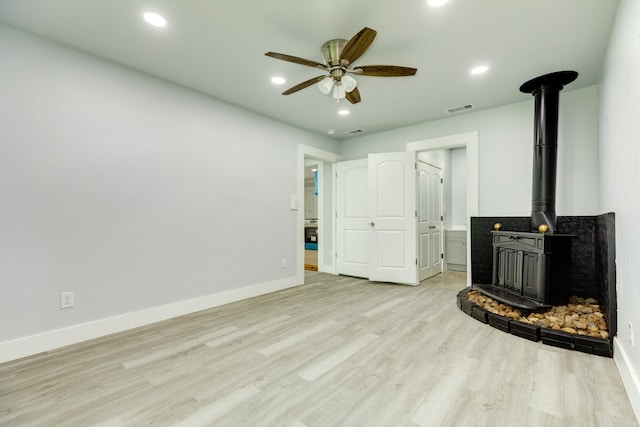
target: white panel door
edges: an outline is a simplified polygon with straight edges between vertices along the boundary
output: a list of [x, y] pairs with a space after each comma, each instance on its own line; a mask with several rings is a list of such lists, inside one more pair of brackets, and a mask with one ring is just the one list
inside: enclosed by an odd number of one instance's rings
[[369, 280], [409, 284], [417, 284], [416, 227], [416, 167], [415, 152], [402, 152], [398, 153], [369, 154], [369, 216], [370, 220]]
[[337, 163], [337, 201], [336, 205], [337, 217], [337, 252], [336, 257], [337, 273], [352, 276], [369, 278], [369, 236], [370, 232], [368, 208], [368, 163], [366, 159], [341, 162]]
[[424, 162], [418, 162], [418, 193], [419, 197], [418, 220], [419, 235], [418, 239], [419, 267], [419, 281], [424, 280], [442, 272], [443, 268], [442, 253], [443, 236], [442, 205], [442, 170]]

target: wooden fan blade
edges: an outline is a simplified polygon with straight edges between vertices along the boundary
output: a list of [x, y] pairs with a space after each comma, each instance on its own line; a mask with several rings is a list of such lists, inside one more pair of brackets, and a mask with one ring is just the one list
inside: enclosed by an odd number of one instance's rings
[[282, 95], [289, 95], [310, 86], [322, 80], [328, 76], [324, 75], [321, 75], [323, 76], [318, 76], [298, 84], [294, 86], [282, 93]]
[[370, 65], [368, 66], [361, 66], [354, 68], [351, 72], [358, 75], [369, 76], [390, 77], [411, 76], [416, 75], [417, 69], [413, 68], [400, 66], [380, 65]]
[[365, 27], [348, 41], [341, 53], [340, 58], [340, 62], [346, 61], [347, 65], [354, 62], [363, 54], [364, 54], [373, 42], [377, 33], [375, 30]]
[[356, 104], [360, 102], [361, 98], [360, 93], [357, 87], [352, 91], [346, 93], [346, 99], [352, 104]]
[[272, 52], [266, 52], [265, 55], [273, 58], [302, 65], [304, 65], [322, 69], [328, 69], [324, 64], [314, 61], [298, 57], [280, 53]]

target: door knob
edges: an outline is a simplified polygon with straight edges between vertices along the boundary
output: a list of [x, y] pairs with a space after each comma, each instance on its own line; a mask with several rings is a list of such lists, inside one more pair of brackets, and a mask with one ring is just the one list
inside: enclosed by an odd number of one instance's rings
[[374, 222], [370, 222], [369, 224], [372, 228], [373, 226], [374, 228], [375, 224]]

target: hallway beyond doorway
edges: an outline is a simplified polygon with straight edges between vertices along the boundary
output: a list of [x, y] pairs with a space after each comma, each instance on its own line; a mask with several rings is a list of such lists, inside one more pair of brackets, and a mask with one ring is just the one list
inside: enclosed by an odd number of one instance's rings
[[317, 271], [318, 269], [318, 251], [316, 250], [305, 250], [304, 269], [308, 271]]

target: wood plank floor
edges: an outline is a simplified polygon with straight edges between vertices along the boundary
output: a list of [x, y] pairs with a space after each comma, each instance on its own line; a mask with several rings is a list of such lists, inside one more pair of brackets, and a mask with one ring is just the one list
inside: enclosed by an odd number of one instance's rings
[[456, 306], [455, 293], [465, 285], [464, 273], [444, 273], [415, 287], [374, 283], [352, 278], [307, 271], [304, 286], [242, 301], [28, 358], [0, 365], [0, 426], [12, 426], [338, 426], [638, 426], [612, 359], [554, 348], [503, 333], [464, 314]]
[[[305, 250], [305, 259], [304, 263], [305, 265], [305, 269], [308, 270], [317, 271], [318, 269], [318, 251], [316, 250]], [[311, 268], [306, 268], [309, 267]]]

